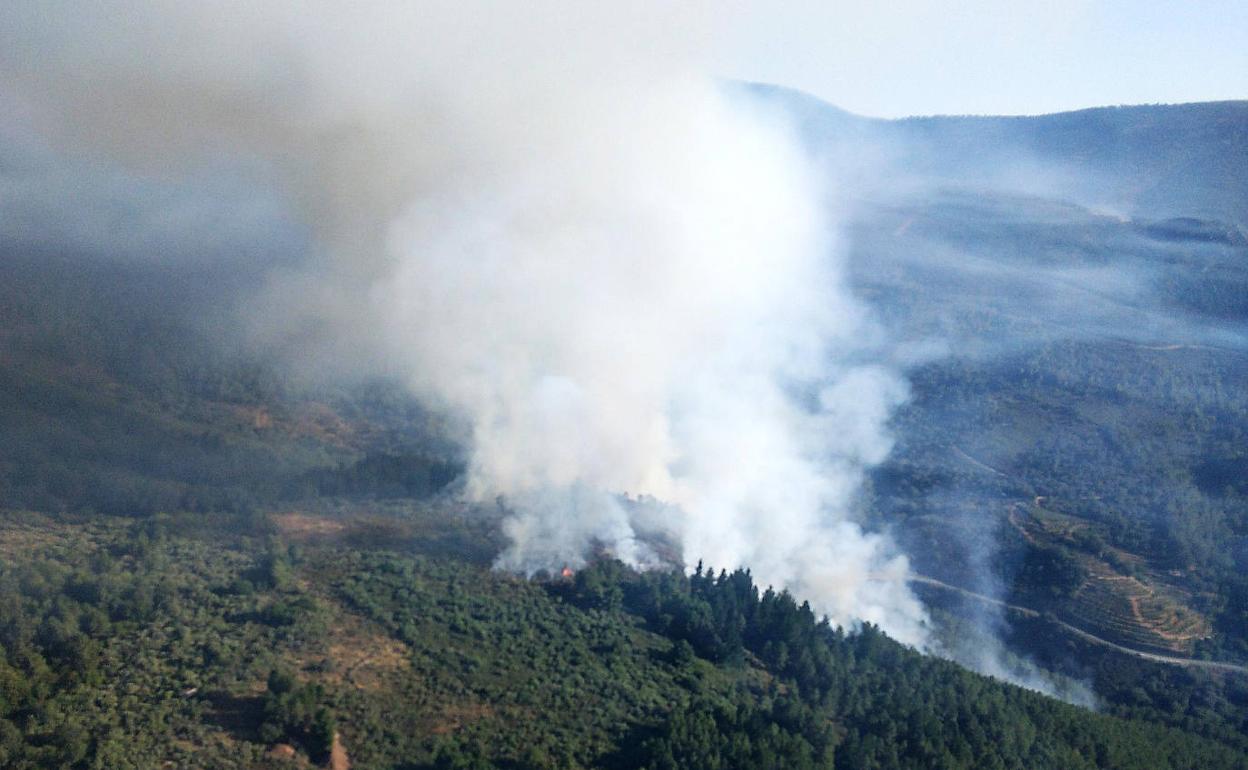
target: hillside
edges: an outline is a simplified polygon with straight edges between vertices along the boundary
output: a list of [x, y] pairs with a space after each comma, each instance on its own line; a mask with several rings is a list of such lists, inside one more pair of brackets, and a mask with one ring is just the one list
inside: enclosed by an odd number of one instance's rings
[[1185, 217], [1222, 222], [1248, 232], [1248, 101], [1105, 107], [1039, 116], [934, 116], [884, 120], [854, 116], [802, 93], [766, 85], [751, 85], [748, 90], [794, 114], [807, 140], [817, 146], [841, 145], [839, 156], [869, 156], [875, 172], [895, 179], [918, 179], [950, 185], [1022, 191], [1132, 217], [1154, 219]]
[[[862, 289], [897, 337], [918, 344], [949, 346], [912, 368], [913, 399], [897, 418], [898, 449], [876, 473], [876, 511], [902, 533], [922, 571], [970, 587], [998, 586], [1040, 610], [1052, 609], [1087, 630], [1118, 639], [1154, 628], [1175, 631], [1168, 641], [1153, 635], [1147, 645], [1190, 654], [1199, 649], [1243, 659], [1245, 624], [1238, 604], [1248, 522], [1243, 490], [1236, 487], [1248, 423], [1248, 351], [1243, 344], [1248, 251], [1242, 244], [1178, 241], [1154, 236], [1149, 225], [1098, 217], [1074, 206], [981, 195], [956, 195], [870, 211], [855, 225], [853, 242]], [[1104, 613], [1109, 606], [1133, 606], [1146, 595], [1143, 613]]]
[[1248, 428], [1248, 245], [1242, 213], [1248, 209], [1248, 102], [1104, 108], [1036, 117], [935, 117], [885, 121], [858, 117], [794, 92], [754, 85], [749, 91], [791, 113], [814, 153], [826, 160], [846, 222], [845, 237], [854, 284], [886, 329], [887, 343], [911, 371], [912, 399], [896, 419], [897, 449], [874, 474], [876, 519], [897, 531], [922, 572], [953, 584], [1055, 614], [1083, 631], [1146, 650], [1244, 660], [1246, 619], [1240, 601], [1248, 538], [1248, 509], [1239, 480], [1248, 472], [1242, 447]]
[[[1248, 244], [1243, 235], [1243, 104], [1110, 109], [1042, 118], [947, 118], [878, 123], [805, 102], [809, 139], [839, 159], [870, 143], [889, 147], [876, 171], [904, 161], [907, 179], [851, 189], [839, 199], [850, 282], [880, 327], [880, 359], [907, 375], [911, 395], [890, 423], [896, 447], [870, 474], [857, 514], [895, 537], [912, 559], [946, 656], [983, 668], [968, 652], [1004, 643], [1007, 664], [1027, 658], [1047, 669], [1063, 694], [1090, 688], [1101, 713], [1070, 705], [901, 647], [870, 626], [856, 634], [826, 627], [803, 605], [754, 584], [748, 573], [632, 573], [604, 555], [583, 573], [523, 580], [488, 569], [504, 544], [500, 504], [466, 505], [454, 494], [463, 467], [462, 426], [427, 409], [392, 380], [316, 378], [257, 355], [236, 327], [236, 309], [274, 266], [261, 260], [167, 261], [12, 238], [0, 244], [0, 737], [0, 767], [298, 767], [348, 756], [353, 768], [1050, 767], [1248, 767], [1248, 680], [1232, 666], [1248, 663], [1248, 345]], [[1029, 161], [1110, 180], [1096, 188], [1024, 185], [979, 173], [1025, 146]], [[1176, 666], [1173, 660], [1217, 660], [1233, 667]]]
[[869, 627], [851, 637], [817, 623], [807, 607], [753, 586], [747, 573], [640, 576], [605, 561], [571, 579], [526, 582], [494, 573], [476, 563], [414, 548], [401, 535], [425, 516], [407, 511], [383, 535], [349, 520], [325, 520], [341, 536], [327, 540], [288, 528], [223, 531], [194, 516], [63, 521], [9, 511], [0, 525], [0, 618], [4, 647], [0, 761], [7, 767], [289, 767], [349, 758], [352, 767], [511, 768], [912, 767], [1244, 767], [1248, 739], [1215, 729], [1207, 739], [1149, 722], [1094, 714], [906, 650]]
[[[442, 425], [384, 383], [335, 390], [291, 381], [237, 351], [216, 349], [197, 324], [198, 305], [167, 301], [181, 278], [67, 255], [55, 282], [15, 250], [4, 264], [9, 294], [3, 393], [5, 443], [0, 583], [3, 594], [3, 762], [6, 767], [280, 767], [324, 760], [334, 745], [357, 767], [785, 767], [980, 767], [993, 760], [1032, 767], [1241, 767], [1248, 747], [1243, 679], [1149, 664], [1083, 646], [1040, 618], [1015, 625], [1031, 648], [1090, 664], [1107, 714], [1097, 715], [902, 648], [871, 629], [852, 636], [819, 625], [808, 610], [755, 588], [747, 576], [635, 575], [606, 561], [568, 581], [520, 581], [487, 569], [501, 545], [498, 509], [474, 510], [439, 492], [458, 471]], [[1019, 510], [1019, 526], [1041, 539], [1068, 537], [1037, 509]], [[882, 474], [908, 467], [914, 455], [904, 444]], [[928, 496], [890, 492], [919, 506]]]

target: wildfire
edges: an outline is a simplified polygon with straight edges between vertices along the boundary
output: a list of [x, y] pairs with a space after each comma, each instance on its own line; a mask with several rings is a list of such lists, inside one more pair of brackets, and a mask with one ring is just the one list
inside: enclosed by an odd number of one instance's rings
[[568, 566], [564, 566], [561, 571], [561, 577], [567, 579], [573, 577], [574, 571]]

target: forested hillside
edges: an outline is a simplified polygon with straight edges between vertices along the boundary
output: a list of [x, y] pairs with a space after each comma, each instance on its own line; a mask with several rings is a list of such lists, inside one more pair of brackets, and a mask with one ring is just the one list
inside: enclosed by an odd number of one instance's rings
[[[885, 328], [885, 344], [910, 373], [912, 399], [895, 418], [896, 449], [873, 475], [872, 519], [897, 534], [923, 574], [1057, 618], [1109, 642], [1156, 653], [1245, 661], [1248, 620], [1241, 600], [1248, 555], [1248, 459], [1244, 449], [1248, 426], [1248, 239], [1243, 212], [1248, 210], [1248, 102], [1106, 108], [1035, 117], [937, 117], [882, 121], [854, 116], [799, 94], [763, 86], [751, 92], [790, 111], [815, 155], [825, 159], [845, 223], [845, 243], [855, 287]], [[954, 612], [1008, 626], [997, 607], [946, 593]], [[1023, 652], [1048, 653], [1016, 634]], [[1081, 667], [1051, 656], [1068, 673], [1078, 676]]]
[[[1248, 245], [1160, 237], [1148, 226], [1097, 216], [1075, 206], [1034, 199], [947, 192], [936, 198], [867, 210], [852, 230], [857, 280], [895, 336], [911, 345], [936, 344], [943, 349], [922, 354], [911, 373], [912, 399], [895, 420], [898, 447], [874, 475], [874, 511], [901, 533], [922, 572], [980, 590], [1003, 584], [1005, 596], [1040, 610], [1052, 609], [1081, 627], [1141, 647], [1243, 660], [1248, 629], [1240, 602], [1248, 536], [1248, 498], [1241, 482], [1248, 470], [1244, 449], [1248, 428], [1248, 353], [1242, 332], [1248, 319]], [[1118, 600], [1126, 607], [1133, 595], [1147, 600], [1121, 612], [1122, 628], [1103, 609]]]
[[0, 429], [7, 438], [0, 461], [0, 491], [6, 506], [54, 512], [91, 512], [140, 517], [163, 511], [247, 513], [275, 501], [311, 495], [373, 492], [385, 496], [424, 495], [448, 483], [458, 473], [457, 456], [446, 440], [444, 426], [394, 385], [370, 381], [352, 389], [296, 382], [242, 345], [238, 333], [223, 331], [247, 281], [259, 281], [263, 264], [139, 264], [83, 253], [53, 253], [10, 244], [0, 252]]
[[[238, 330], [238, 306], [274, 266], [245, 258], [215, 262], [142, 259], [7, 240], [0, 248], [0, 768], [293, 767], [349, 760], [355, 768], [1082, 768], [1248, 767], [1248, 648], [1248, 347], [1248, 243], [1232, 211], [1242, 193], [1242, 104], [1192, 108], [1137, 108], [1037, 119], [926, 119], [887, 128], [928, 178], [903, 189], [876, 186], [839, 200], [850, 283], [879, 328], [879, 359], [906, 376], [911, 394], [891, 423], [895, 449], [870, 475], [855, 515], [892, 535], [912, 559], [944, 654], [966, 660], [956, 645], [1004, 645], [1095, 694], [1098, 711], [1067, 704], [900, 646], [874, 628], [832, 629], [805, 606], [730, 565], [637, 574], [601, 552], [583, 572], [521, 579], [489, 569], [501, 549], [505, 500], [469, 506], [455, 494], [464, 468], [462, 426], [419, 403], [397, 382], [291, 373]], [[1085, 159], [1137, 194], [1133, 216], [1093, 209], [1079, 189], [1066, 198], [953, 174], [974, 147], [1002, 135], [1029, 137], [1030, 154], [1068, 155], [1092, 141]], [[812, 138], [876, 137], [872, 122], [827, 111]], [[1231, 663], [1223, 669], [1181, 665], [1194, 659]], [[1147, 155], [1172, 172], [1133, 163]]]
[[[1088, 712], [905, 649], [868, 626], [852, 636], [818, 622], [806, 605], [754, 585], [748, 573], [638, 574], [607, 560], [569, 579], [526, 581], [495, 574], [469, 558], [419, 554], [402, 535], [421, 515], [393, 518], [385, 534], [331, 516], [251, 529], [197, 516], [65, 521], [9, 511], [0, 527], [0, 643], [0, 762], [6, 767], [269, 767], [348, 756], [354, 767], [455, 768], [833, 768], [889, 767], [1174, 768], [1244, 767], [1248, 740], [1207, 716], [1179, 731], [1146, 712], [1133, 720]], [[336, 527], [340, 537], [327, 540], [312, 534]]]
[[766, 85], [749, 86], [751, 93], [775, 102], [795, 115], [808, 140], [839, 158], [859, 153], [870, 159], [870, 169], [886, 183], [920, 179], [945, 185], [1012, 189], [1073, 202], [1127, 216], [1152, 219], [1185, 217], [1222, 222], [1244, 232], [1248, 225], [1248, 100], [1192, 104], [1116, 106], [1037, 116], [927, 116], [885, 121], [852, 115], [799, 92]]

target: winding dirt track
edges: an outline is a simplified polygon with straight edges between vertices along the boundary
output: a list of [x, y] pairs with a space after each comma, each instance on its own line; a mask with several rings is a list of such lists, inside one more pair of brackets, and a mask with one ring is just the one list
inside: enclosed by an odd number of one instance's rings
[[[1115, 650], [1122, 653], [1161, 663], [1186, 667], [1220, 671], [1248, 675], [1248, 666], [1222, 662], [1161, 655], [1127, 647], [1096, 636], [1056, 618], [1050, 616], [1045, 619], [1055, 624], [1074, 635], [1086, 641]], [[1034, 618], [1041, 617], [1041, 613], [1033, 609], [1007, 603], [999, 599], [984, 595], [925, 576], [915, 575], [910, 578], [909, 582], [921, 584], [956, 593], [983, 603], [1003, 608], [1025, 617]]]

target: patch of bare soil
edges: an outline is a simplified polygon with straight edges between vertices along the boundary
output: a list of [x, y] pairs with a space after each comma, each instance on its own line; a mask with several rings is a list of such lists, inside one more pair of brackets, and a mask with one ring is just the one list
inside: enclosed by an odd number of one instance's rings
[[1069, 614], [1082, 625], [1107, 638], [1130, 646], [1172, 653], [1189, 654], [1195, 641], [1210, 635], [1212, 626], [1205, 617], [1187, 607], [1165, 587], [1152, 585], [1133, 577], [1120, 574], [1102, 562], [1088, 560], [1089, 577], [1073, 597]]
[[328, 653], [342, 681], [359, 689], [376, 691], [381, 689], [394, 673], [410, 667], [409, 652], [405, 644], [382, 634], [367, 634], [356, 632], [342, 635], [330, 643]]
[[383, 690], [410, 666], [410, 651], [407, 645], [389, 635], [383, 630], [325, 597], [320, 599], [333, 607], [333, 620], [323, 639], [319, 643], [295, 656], [294, 661], [304, 673], [305, 678], [336, 686], [346, 686], [374, 692]]
[[[1008, 514], [1008, 522], [1034, 545], [1061, 544], [1074, 549], [1087, 578], [1060, 612], [1077, 626], [1104, 638], [1129, 647], [1166, 654], [1190, 655], [1195, 641], [1209, 636], [1213, 632], [1209, 620], [1189, 606], [1191, 597], [1156, 572], [1148, 570], [1146, 561], [1137, 555], [1106, 546], [1099, 556], [1085, 550], [1079, 545], [1080, 538], [1092, 525], [1078, 518], [1053, 512], [1042, 505], [1044, 498], [1037, 498], [1034, 505], [1012, 504]], [[1124, 575], [1124, 569], [1135, 573]]]
[[306, 402], [297, 407], [289, 428], [290, 432], [295, 436], [313, 438], [326, 443], [343, 447], [355, 445], [358, 441], [362, 432], [367, 432], [367, 426], [351, 423], [342, 417], [329, 405], [319, 402]]
[[340, 536], [347, 528], [347, 524], [343, 521], [338, 519], [292, 511], [280, 514], [276, 514], [271, 517], [273, 522], [284, 535], [293, 540], [308, 540]]
[[332, 770], [350, 770], [351, 765], [348, 754], [342, 742], [339, 734], [335, 733], [333, 739], [328, 766]]
[[[0, 516], [0, 556], [7, 561], [15, 561], [29, 557], [40, 550], [64, 541], [72, 532], [72, 526], [61, 524], [39, 514], [27, 514], [23, 512], [14, 512], [10, 518], [7, 511], [4, 516]], [[84, 539], [84, 546], [88, 544]]]

